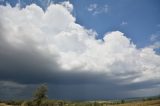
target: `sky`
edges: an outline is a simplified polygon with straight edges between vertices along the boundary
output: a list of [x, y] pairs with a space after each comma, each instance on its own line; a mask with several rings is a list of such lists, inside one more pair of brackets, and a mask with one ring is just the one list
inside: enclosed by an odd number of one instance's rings
[[160, 13], [160, 0], [72, 0], [68, 1], [60, 0], [0, 0], [0, 99], [27, 99], [32, 97], [32, 94], [37, 86], [44, 83], [48, 85], [48, 95], [50, 99], [81, 100], [97, 100], [117, 99], [137, 97], [154, 96], [160, 94]]

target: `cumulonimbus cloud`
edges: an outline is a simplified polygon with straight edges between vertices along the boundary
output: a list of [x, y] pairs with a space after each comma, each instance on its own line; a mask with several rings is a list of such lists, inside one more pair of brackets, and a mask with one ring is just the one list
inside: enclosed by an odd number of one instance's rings
[[0, 61], [1, 65], [0, 72], [3, 73], [1, 76], [7, 76], [7, 73], [12, 73], [13, 80], [17, 76], [13, 77], [15, 71], [23, 75], [24, 70], [26, 75], [31, 76], [41, 71], [42, 75], [48, 72], [46, 75], [50, 80], [52, 76], [52, 71], [60, 73], [94, 73], [94, 75], [103, 74], [103, 77], [107, 77], [115, 79], [120, 79], [124, 81], [120, 83], [132, 83], [146, 81], [160, 81], [160, 56], [155, 53], [154, 49], [148, 47], [140, 48], [136, 48], [136, 45], [120, 31], [115, 31], [106, 33], [103, 39], [96, 39], [96, 32], [92, 30], [86, 29], [82, 26], [76, 23], [76, 19], [72, 16], [71, 12], [73, 8], [72, 4], [68, 3], [55, 4], [51, 4], [44, 13], [44, 11], [41, 8], [34, 4], [30, 5], [20, 10], [18, 6], [14, 7], [9, 6], [11, 5], [4, 6], [0, 6], [0, 11], [1, 15], [0, 20], [0, 57], [2, 58]]

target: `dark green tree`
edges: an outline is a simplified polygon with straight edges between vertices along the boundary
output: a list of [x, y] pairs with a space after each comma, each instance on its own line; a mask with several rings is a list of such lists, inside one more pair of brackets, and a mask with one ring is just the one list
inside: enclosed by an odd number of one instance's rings
[[40, 106], [40, 105], [42, 102], [44, 100], [48, 98], [47, 94], [48, 90], [48, 87], [44, 84], [43, 84], [39, 86], [36, 90], [34, 94], [34, 99], [33, 100], [35, 104], [35, 105]]
[[121, 104], [124, 104], [125, 102], [126, 101], [122, 99], [121, 102]]

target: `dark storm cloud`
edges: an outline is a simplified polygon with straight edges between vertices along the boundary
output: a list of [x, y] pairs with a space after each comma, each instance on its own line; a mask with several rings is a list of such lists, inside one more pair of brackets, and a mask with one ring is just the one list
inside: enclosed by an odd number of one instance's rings
[[[7, 46], [9, 45], [5, 42], [0, 48], [1, 49], [0, 54], [0, 68], [1, 72], [0, 76], [1, 80], [11, 80], [20, 81], [24, 82], [28, 80], [33, 81], [35, 80], [32, 79], [37, 79], [39, 76], [39, 80], [40, 79], [44, 77], [47, 77], [47, 75], [50, 75], [48, 69], [47, 65], [48, 61], [47, 58], [45, 58], [37, 53], [36, 51], [29, 51], [31, 50], [27, 48], [33, 46], [28, 45], [28, 47], [26, 47], [20, 50], [12, 49], [11, 46]], [[34, 81], [36, 82], [36, 80]]]
[[50, 57], [40, 53], [34, 48], [34, 44], [32, 42], [26, 43], [28, 44], [24, 46], [19, 49], [15, 48], [11, 45], [4, 39], [3, 32], [3, 28], [0, 29], [1, 30], [0, 32], [2, 32], [0, 36], [1, 39], [0, 44], [0, 72], [1, 72], [0, 76], [0, 80], [4, 80], [13, 81], [20, 83], [31, 84], [36, 84], [46, 82], [46, 83], [63, 84], [76, 84], [95, 83], [103, 83], [110, 82], [109, 78], [107, 78], [108, 80], [107, 82], [106, 77], [105, 75], [100, 73], [101, 74], [87, 72], [83, 72], [77, 71], [79, 69], [74, 69], [71, 71], [64, 71], [60, 68], [58, 64], [52, 60], [54, 58], [55, 58], [56, 61], [56, 57], [51, 57], [53, 58], [51, 59]]
[[[0, 72], [1, 72], [0, 76], [0, 80], [8, 80], [15, 81], [21, 83], [26, 83], [30, 84], [35, 83], [41, 83], [45, 82], [52, 83], [61, 83], [66, 84], [71, 83], [95, 83], [102, 82], [106, 75], [93, 73], [74, 71], [75, 70], [68, 72], [62, 71], [62, 70], [57, 63], [50, 62], [53, 61], [48, 57], [35, 51], [34, 46], [30, 44], [26, 45], [28, 47], [24, 47], [20, 49], [11, 48], [13, 47], [3, 40], [1, 43], [0, 50]], [[3, 39], [2, 36], [0, 37]]]

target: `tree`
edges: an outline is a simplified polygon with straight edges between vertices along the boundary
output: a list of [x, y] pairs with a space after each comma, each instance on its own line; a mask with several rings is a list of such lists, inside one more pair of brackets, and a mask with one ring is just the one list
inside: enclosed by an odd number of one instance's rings
[[34, 94], [34, 101], [37, 106], [41, 106], [39, 105], [43, 102], [42, 101], [48, 98], [47, 95], [48, 87], [44, 84], [43, 84], [39, 86], [36, 90]]
[[122, 99], [121, 102], [121, 104], [124, 104], [125, 102], [126, 101]]

